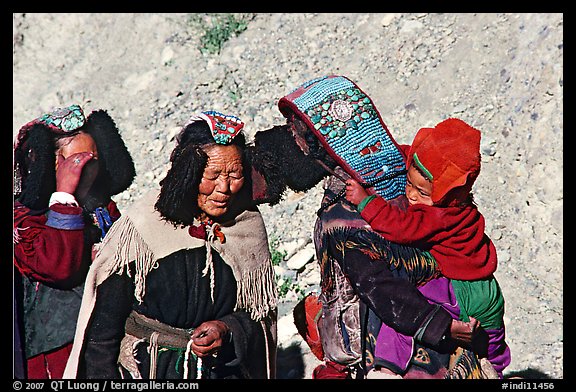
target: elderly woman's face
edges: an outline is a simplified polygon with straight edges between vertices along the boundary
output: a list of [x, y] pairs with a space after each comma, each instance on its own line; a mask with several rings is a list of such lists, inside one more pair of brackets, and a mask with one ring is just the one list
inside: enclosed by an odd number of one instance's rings
[[219, 217], [227, 212], [235, 196], [241, 189], [244, 183], [242, 159], [242, 154], [239, 148], [233, 145], [218, 145], [209, 147], [204, 150], [208, 156], [207, 166], [204, 171], [203, 176], [199, 185], [198, 206], [203, 212], [212, 217]]

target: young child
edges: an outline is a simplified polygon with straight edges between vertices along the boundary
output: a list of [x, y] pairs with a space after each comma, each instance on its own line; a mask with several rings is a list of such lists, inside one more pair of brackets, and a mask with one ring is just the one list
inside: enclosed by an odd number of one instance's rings
[[[450, 279], [460, 309], [459, 320], [466, 321], [477, 319], [488, 336], [488, 346], [486, 355], [501, 379], [502, 372], [510, 363], [510, 351], [505, 339], [504, 316], [504, 298], [494, 275], [497, 265], [497, 254], [493, 243], [485, 233], [485, 219], [474, 204], [471, 189], [480, 171], [480, 132], [460, 119], [450, 118], [431, 128], [421, 128], [409, 148], [406, 160], [407, 176], [405, 195], [408, 201], [407, 209], [403, 210], [390, 204], [382, 197], [371, 195], [355, 180], [348, 180], [346, 186], [346, 199], [357, 206], [358, 211], [374, 230], [390, 241], [418, 247], [429, 251], [434, 257], [443, 276]], [[412, 350], [413, 339], [401, 336], [395, 344], [393, 356], [397, 356], [397, 350]], [[401, 371], [405, 369], [387, 369], [387, 373]]]

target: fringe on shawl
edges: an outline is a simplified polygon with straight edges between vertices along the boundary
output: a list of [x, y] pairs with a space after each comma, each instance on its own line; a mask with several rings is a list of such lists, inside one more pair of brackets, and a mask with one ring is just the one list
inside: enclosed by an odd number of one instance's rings
[[[123, 274], [125, 269], [128, 276], [133, 277], [129, 265], [133, 260], [135, 268], [134, 274], [135, 290], [134, 296], [141, 304], [145, 293], [145, 282], [147, 274], [157, 266], [154, 253], [145, 242], [130, 219], [126, 216], [122, 216], [119, 220], [115, 222], [102, 243], [101, 249], [110, 247], [107, 242], [116, 242], [112, 246], [114, 250], [111, 259], [111, 264], [108, 269], [112, 273]], [[271, 262], [267, 262], [255, 269], [243, 272], [242, 276], [238, 276], [237, 308], [248, 310], [254, 320], [258, 321], [267, 316], [269, 312], [277, 307], [277, 300], [275, 274]], [[97, 257], [101, 254], [99, 250]]]
[[269, 312], [277, 307], [277, 297], [276, 284], [274, 270], [271, 263], [263, 263], [263, 265], [249, 272], [244, 272], [238, 283], [237, 300], [237, 308], [249, 310], [252, 318], [257, 322], [267, 316]]
[[[130, 219], [126, 216], [122, 216], [119, 220], [114, 223], [104, 239], [100, 249], [104, 249], [110, 246], [107, 242], [117, 242], [113, 246], [114, 252], [111, 258], [112, 264], [109, 269], [111, 273], [123, 274], [125, 269], [128, 276], [132, 277], [129, 265], [134, 260], [135, 272], [134, 270], [135, 297], [141, 304], [145, 291], [145, 284], [146, 276], [151, 270], [157, 266], [154, 254], [145, 242]], [[96, 261], [101, 252], [100, 250], [96, 257]]]

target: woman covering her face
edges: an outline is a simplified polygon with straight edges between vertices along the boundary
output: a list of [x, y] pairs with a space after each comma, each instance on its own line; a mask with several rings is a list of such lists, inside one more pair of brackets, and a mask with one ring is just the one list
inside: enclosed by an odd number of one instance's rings
[[14, 316], [15, 347], [14, 378], [61, 378], [72, 346], [77, 316], [80, 308], [83, 285], [93, 254], [120, 213], [111, 197], [129, 188], [135, 175], [134, 163], [112, 118], [103, 110], [94, 111], [86, 117], [80, 105], [71, 105], [45, 114], [20, 127], [14, 146]]

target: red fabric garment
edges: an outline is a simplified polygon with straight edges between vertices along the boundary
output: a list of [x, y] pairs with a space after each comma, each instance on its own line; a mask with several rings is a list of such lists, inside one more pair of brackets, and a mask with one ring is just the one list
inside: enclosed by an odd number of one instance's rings
[[[45, 214], [37, 215], [31, 215], [30, 209], [15, 201], [14, 208], [14, 229], [19, 238], [14, 245], [14, 264], [22, 274], [30, 277], [42, 283], [65, 289], [77, 284], [78, 276], [83, 269], [82, 257], [85, 244], [83, 230], [69, 230], [57, 229], [46, 225], [47, 218]], [[82, 214], [82, 208], [58, 204], [54, 204], [50, 209], [62, 214], [78, 215]], [[112, 200], [107, 207], [111, 216], [114, 220], [121, 215], [115, 204]]]
[[322, 304], [319, 298], [319, 295], [315, 293], [309, 293], [294, 307], [293, 312], [294, 323], [300, 335], [308, 345], [312, 353], [321, 361], [324, 359], [324, 354], [318, 325], [322, 319]]
[[317, 366], [313, 371], [312, 378], [315, 379], [350, 379], [351, 377], [350, 370], [346, 366], [330, 361], [326, 361], [326, 362]]
[[[30, 210], [18, 202], [14, 206], [14, 227], [19, 237], [18, 242], [14, 244], [14, 263], [21, 273], [43, 283], [61, 288], [68, 288], [70, 281], [76, 281], [76, 275], [81, 270], [84, 245], [83, 230], [63, 230], [46, 226], [47, 215], [30, 215]], [[83, 210], [79, 207], [67, 206], [55, 204], [50, 209], [64, 214], [81, 214]]]
[[362, 217], [370, 224], [373, 229], [389, 240], [397, 243], [414, 246], [429, 251], [435, 258], [443, 275], [451, 279], [466, 280], [474, 280], [486, 278], [493, 274], [497, 267], [497, 254], [493, 243], [485, 233], [485, 220], [476, 207], [472, 205], [464, 207], [438, 207], [422, 205], [409, 206], [407, 210], [403, 211], [388, 203], [382, 197], [376, 197], [365, 206], [361, 213]]
[[28, 379], [62, 379], [65, 367], [69, 357], [72, 347], [72, 342], [62, 347], [50, 352], [37, 355], [27, 360], [27, 367]]

